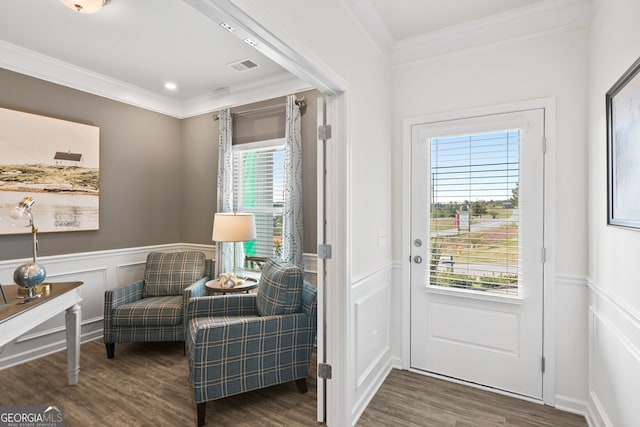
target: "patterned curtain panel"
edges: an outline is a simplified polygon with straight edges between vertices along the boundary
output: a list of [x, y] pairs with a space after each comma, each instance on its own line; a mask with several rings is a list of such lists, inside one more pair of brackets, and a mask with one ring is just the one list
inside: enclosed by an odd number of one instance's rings
[[301, 116], [299, 107], [296, 103], [295, 95], [287, 96], [286, 109], [285, 150], [284, 203], [283, 226], [283, 247], [282, 258], [287, 261], [303, 269], [303, 229], [302, 156], [301, 129]]
[[[219, 112], [219, 140], [218, 163], [217, 192], [218, 199], [217, 208], [217, 212], [231, 212], [234, 210], [233, 199], [233, 187], [232, 136], [233, 132], [232, 115], [230, 109], [226, 109]], [[228, 272], [232, 271], [233, 267], [233, 243], [218, 243], [218, 258], [216, 263], [217, 273]]]

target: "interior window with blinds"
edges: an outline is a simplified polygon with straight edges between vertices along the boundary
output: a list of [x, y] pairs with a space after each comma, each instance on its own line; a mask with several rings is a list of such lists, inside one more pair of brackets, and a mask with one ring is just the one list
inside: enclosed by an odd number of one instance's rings
[[[233, 145], [233, 182], [236, 211], [254, 213], [256, 228], [256, 240], [244, 243], [245, 255], [250, 261], [252, 257], [262, 258], [279, 257], [282, 252], [282, 227], [284, 203], [284, 160], [285, 148], [283, 139], [274, 140], [243, 144]], [[248, 267], [254, 269], [258, 266], [248, 262]]]
[[431, 139], [431, 189], [429, 285], [442, 286], [518, 296], [521, 270], [519, 259], [520, 242], [519, 237], [518, 195], [519, 189], [519, 153], [520, 131], [509, 131]]

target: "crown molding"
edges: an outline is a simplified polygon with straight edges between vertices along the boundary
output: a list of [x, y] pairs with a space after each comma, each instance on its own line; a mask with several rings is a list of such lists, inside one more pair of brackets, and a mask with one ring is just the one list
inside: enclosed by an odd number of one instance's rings
[[16, 72], [74, 89], [170, 116], [181, 119], [216, 110], [227, 106], [240, 105], [280, 96], [308, 89], [309, 85], [285, 72], [251, 82], [251, 84], [235, 87], [221, 96], [210, 94], [181, 102], [121, 81], [0, 40], [0, 67]]
[[183, 103], [182, 116], [178, 118], [185, 118], [220, 110], [224, 108], [252, 103], [313, 89], [311, 85], [287, 73], [277, 75], [275, 78], [267, 79], [263, 79], [257, 84], [254, 82], [250, 85], [235, 88], [231, 91], [221, 94], [214, 93], [191, 99]]
[[370, 0], [343, 0], [347, 9], [355, 18], [357, 23], [361, 26], [365, 33], [371, 40], [376, 47], [380, 50], [382, 54], [388, 57], [392, 54], [395, 40], [385, 24], [383, 19], [376, 8], [373, 5]]
[[5, 42], [0, 40], [0, 67], [23, 74], [50, 82], [139, 107], [176, 117], [180, 114], [180, 103], [171, 99], [109, 77], [21, 47]]
[[384, 54], [391, 55], [392, 66], [396, 67], [475, 48], [511, 40], [527, 38], [579, 28], [589, 24], [593, 11], [601, 0], [545, 0], [526, 7], [451, 27], [417, 36], [395, 41], [379, 13], [370, 0], [344, 0], [344, 3], [370, 38]]
[[530, 6], [437, 31], [399, 41], [395, 44], [392, 56], [392, 65], [397, 66], [418, 62], [453, 53], [511, 40], [527, 38], [570, 30], [589, 25], [592, 9], [591, 0], [570, 0], [562, 1], [546, 0]]

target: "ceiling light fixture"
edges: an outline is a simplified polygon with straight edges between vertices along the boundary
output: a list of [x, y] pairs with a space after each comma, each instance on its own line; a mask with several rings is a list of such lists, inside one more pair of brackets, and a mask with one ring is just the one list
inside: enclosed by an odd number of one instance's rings
[[169, 82], [165, 82], [164, 87], [169, 90], [175, 90], [177, 89], [177, 85], [175, 83]]
[[78, 12], [83, 13], [90, 14], [98, 12], [103, 6], [107, 4], [110, 0], [60, 0], [63, 4], [72, 9]]
[[243, 40], [243, 41], [254, 48], [258, 46], [258, 43], [249, 38], [247, 38]]
[[221, 22], [223, 23], [220, 23], [220, 26], [226, 30], [230, 32], [234, 32], [235, 30], [235, 28], [229, 24], [225, 22]]

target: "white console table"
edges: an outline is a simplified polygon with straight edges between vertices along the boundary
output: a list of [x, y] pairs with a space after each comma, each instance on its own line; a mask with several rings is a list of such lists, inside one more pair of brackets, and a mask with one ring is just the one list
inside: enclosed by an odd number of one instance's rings
[[77, 384], [79, 375], [80, 338], [81, 322], [81, 309], [78, 303], [82, 302], [80, 287], [84, 282], [66, 282], [62, 283], [51, 283], [51, 289], [49, 294], [33, 300], [24, 304], [18, 298], [18, 285], [2, 286], [8, 300], [9, 306], [0, 311], [0, 352], [5, 345], [13, 340], [59, 313], [65, 311], [68, 371], [68, 381], [69, 385]]

